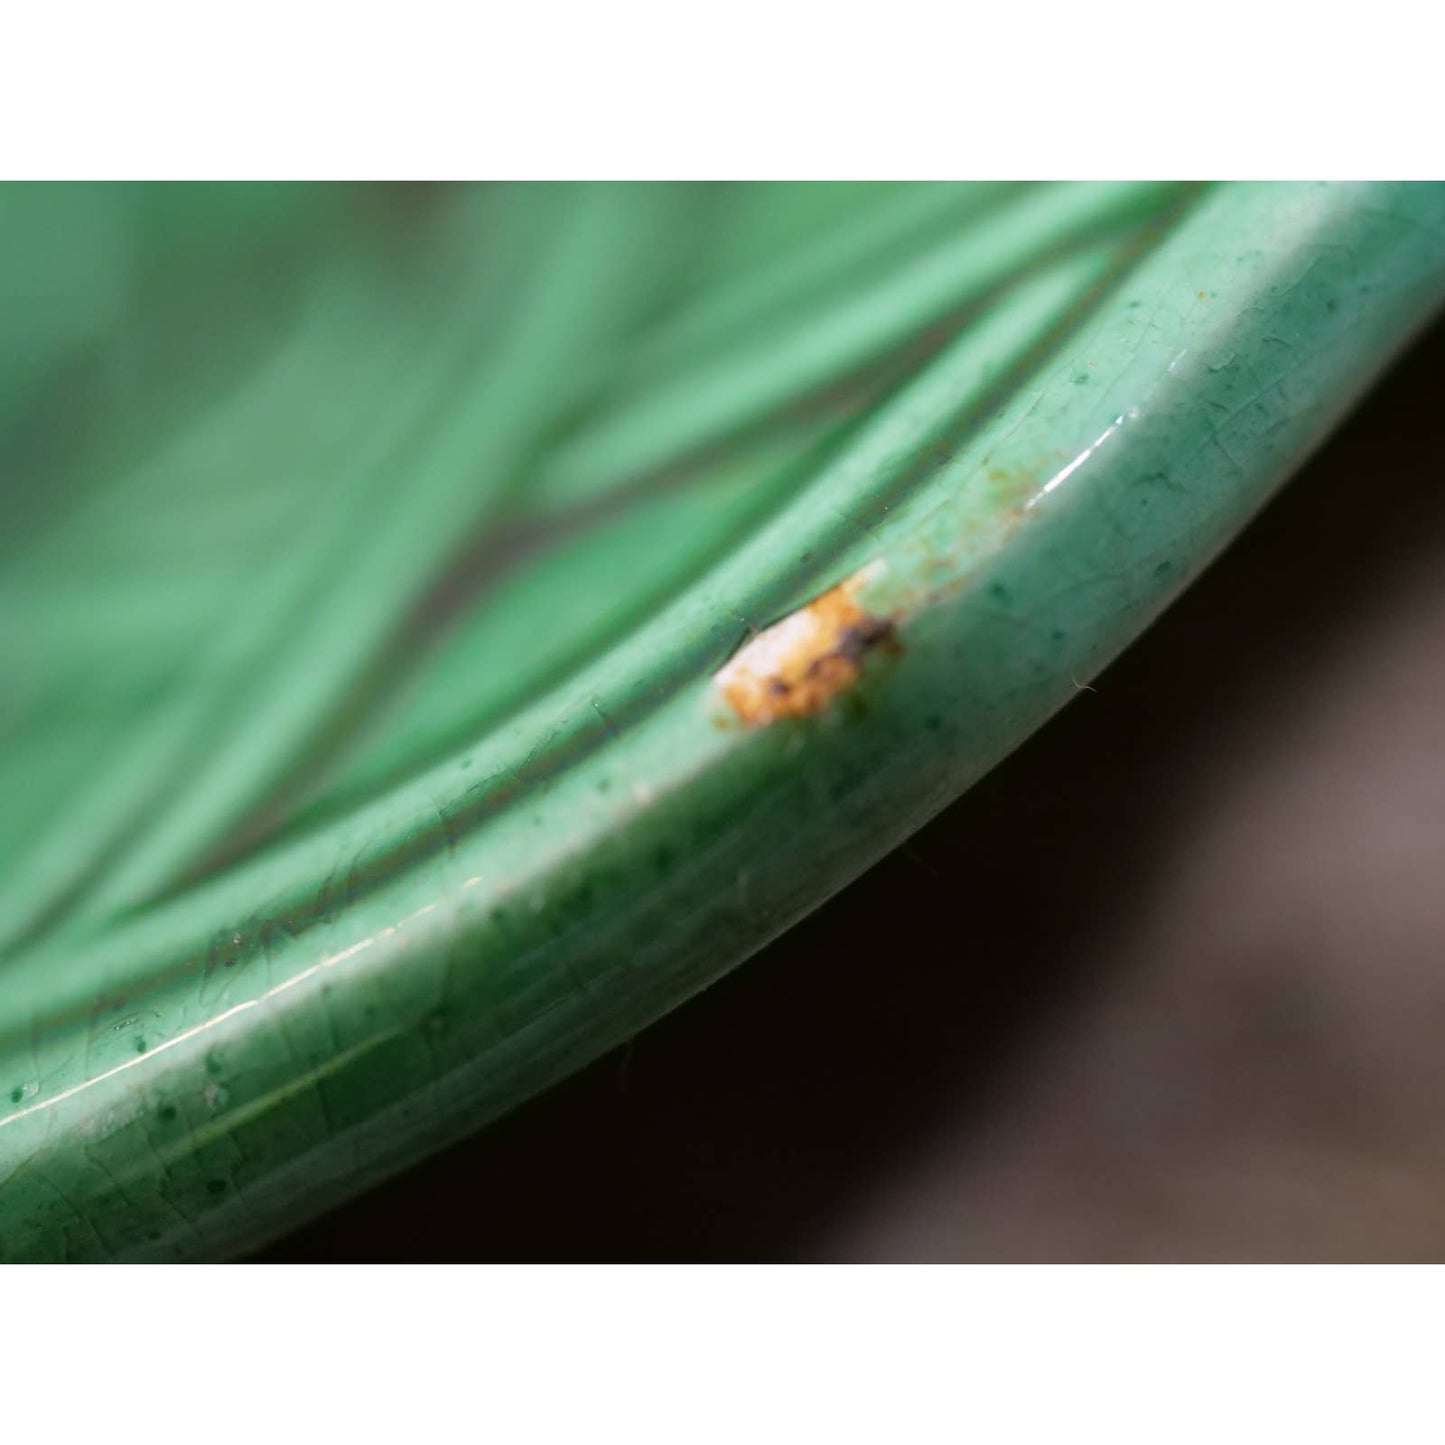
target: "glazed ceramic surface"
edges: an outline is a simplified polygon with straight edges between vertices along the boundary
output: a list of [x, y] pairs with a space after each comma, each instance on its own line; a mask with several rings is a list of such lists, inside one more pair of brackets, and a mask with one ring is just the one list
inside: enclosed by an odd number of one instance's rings
[[500, 1113], [628, 1036], [739, 962], [907, 836], [1066, 702], [1186, 585], [1331, 427], [1445, 295], [1445, 188], [1425, 185], [1044, 185], [15, 188], [0, 189], [1, 433], [0, 631], [0, 1258], [214, 1258], [251, 1247]]

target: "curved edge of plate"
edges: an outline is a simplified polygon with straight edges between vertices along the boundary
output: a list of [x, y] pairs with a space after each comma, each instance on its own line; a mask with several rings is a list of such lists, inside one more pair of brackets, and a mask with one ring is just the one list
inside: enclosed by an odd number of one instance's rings
[[[1207, 196], [1001, 408], [900, 503], [857, 521], [857, 538], [810, 598], [771, 619], [634, 724], [617, 727], [595, 697], [577, 697], [607, 736], [584, 764], [516, 776], [517, 804], [489, 827], [457, 826], [473, 778], [463, 757], [415, 858], [359, 902], [347, 882], [363, 866], [370, 840], [357, 835], [301, 931], [279, 914], [182, 899], [176, 934], [205, 939], [151, 994], [100, 995], [84, 1018], [11, 1036], [0, 1113], [0, 1256], [14, 1258], [179, 1258], [241, 1253], [486, 1122], [620, 1042], [721, 975], [850, 881], [957, 796], [1058, 709], [1169, 604], [1321, 440], [1437, 306], [1445, 289], [1445, 186], [1227, 185]], [[104, 943], [122, 980], [159, 935], [144, 921]]]

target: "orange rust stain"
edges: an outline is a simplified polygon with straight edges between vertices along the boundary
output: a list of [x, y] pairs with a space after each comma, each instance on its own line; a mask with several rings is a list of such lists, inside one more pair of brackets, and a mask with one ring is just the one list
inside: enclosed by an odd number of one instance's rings
[[717, 683], [737, 716], [748, 726], [764, 726], [783, 718], [801, 718], [817, 714], [860, 678], [864, 656], [876, 649], [899, 650], [893, 619], [871, 613], [855, 601], [861, 578], [855, 577], [842, 582], [750, 641], [717, 675]]
[[1021, 510], [1038, 490], [1040, 483], [1038, 470], [1032, 467], [1011, 469], [992, 467], [985, 471], [994, 503], [999, 508]]

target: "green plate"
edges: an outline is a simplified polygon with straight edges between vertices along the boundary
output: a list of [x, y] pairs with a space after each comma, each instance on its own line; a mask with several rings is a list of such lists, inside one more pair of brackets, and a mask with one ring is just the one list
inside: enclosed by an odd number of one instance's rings
[[296, 187], [0, 187], [0, 446], [0, 649], [0, 1258], [216, 1258], [253, 1247], [497, 1115], [621, 1041], [752, 953], [919, 827], [1067, 701], [1183, 589], [1319, 441], [1445, 296], [1445, 186], [1182, 184]]

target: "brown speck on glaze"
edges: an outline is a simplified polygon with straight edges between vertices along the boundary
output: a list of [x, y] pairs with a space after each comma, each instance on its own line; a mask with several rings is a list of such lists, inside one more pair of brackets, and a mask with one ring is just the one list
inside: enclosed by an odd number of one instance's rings
[[876, 648], [899, 649], [892, 618], [871, 613], [858, 602], [856, 594], [877, 570], [876, 563], [846, 579], [749, 641], [714, 678], [736, 716], [748, 727], [762, 727], [784, 718], [800, 718], [817, 714], [841, 693], [853, 686], [861, 675], [864, 657]]

